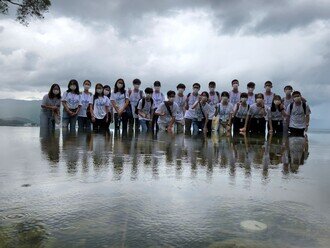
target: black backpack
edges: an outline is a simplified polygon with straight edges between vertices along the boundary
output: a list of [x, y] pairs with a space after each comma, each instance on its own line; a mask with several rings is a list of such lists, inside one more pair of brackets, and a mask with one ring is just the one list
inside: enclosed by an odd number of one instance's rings
[[[142, 100], [142, 107], [141, 111], [144, 107], [146, 102], [145, 97], [144, 97], [140, 99], [135, 107], [135, 114], [138, 115], [138, 106], [140, 101]], [[151, 99], [151, 107], [153, 104], [153, 100], [151, 97], [150, 101]], [[150, 109], [151, 111], [151, 108]]]

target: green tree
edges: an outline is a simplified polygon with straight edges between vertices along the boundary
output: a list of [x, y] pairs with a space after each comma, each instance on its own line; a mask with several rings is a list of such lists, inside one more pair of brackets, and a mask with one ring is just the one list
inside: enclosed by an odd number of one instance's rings
[[8, 14], [9, 8], [14, 7], [16, 7], [16, 20], [22, 24], [27, 26], [29, 23], [29, 19], [33, 17], [33, 18], [42, 19], [44, 18], [43, 14], [48, 11], [50, 6], [51, 6], [51, 1], [49, 0], [0, 0], [0, 13], [5, 15]]

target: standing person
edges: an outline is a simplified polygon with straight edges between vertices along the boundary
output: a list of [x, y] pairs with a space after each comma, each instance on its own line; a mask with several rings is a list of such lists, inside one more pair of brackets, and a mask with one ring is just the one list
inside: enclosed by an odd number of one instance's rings
[[106, 131], [107, 124], [108, 120], [108, 115], [110, 103], [110, 101], [108, 97], [104, 96], [103, 89], [103, 85], [99, 83], [97, 83], [95, 87], [95, 93], [93, 97], [90, 101], [90, 109], [91, 117], [93, 124], [93, 131]]
[[163, 131], [173, 132], [173, 129], [175, 121], [176, 116], [178, 112], [178, 105], [174, 102], [175, 98], [175, 92], [171, 90], [167, 92], [167, 96], [168, 100], [161, 103], [158, 107], [155, 112], [155, 114], [159, 116], [158, 121], [159, 128], [162, 132]]
[[215, 116], [218, 116], [219, 114], [219, 133], [222, 134], [230, 134], [231, 127], [232, 121], [233, 108], [233, 104], [230, 102], [229, 101], [229, 93], [226, 91], [225, 91], [221, 93], [221, 101], [217, 106]]
[[266, 81], [264, 85], [265, 90], [264, 97], [264, 102], [267, 107], [270, 108], [272, 105], [274, 94], [271, 90], [272, 88], [272, 82], [270, 81]]
[[186, 97], [184, 94], [186, 87], [184, 84], [181, 83], [177, 85], [177, 93], [175, 97], [175, 102], [178, 106], [178, 112], [176, 116], [175, 124], [177, 133], [182, 133], [184, 129], [184, 123], [185, 107]]
[[127, 112], [129, 116], [129, 120], [128, 122], [129, 126], [129, 130], [133, 131], [133, 126], [136, 133], [137, 131], [138, 133], [140, 124], [139, 122], [139, 118], [136, 112], [137, 105], [140, 99], [141, 99], [144, 97], [144, 93], [141, 89], [140, 91], [141, 82], [140, 79], [134, 79], [132, 83], [133, 83], [133, 90], [130, 90], [128, 91], [129, 95], [130, 105], [127, 109]]
[[286, 112], [289, 117], [289, 132], [290, 136], [299, 136], [303, 137], [304, 136], [304, 132], [307, 132], [309, 126], [310, 118], [311, 111], [310, 108], [302, 98], [301, 93], [298, 91], [293, 91], [292, 95], [294, 102], [290, 104], [287, 108]]
[[[159, 105], [165, 101], [164, 93], [160, 92], [161, 87], [161, 83], [159, 81], [155, 81], [154, 84], [154, 89], [153, 96], [154, 108], [154, 112], [155, 112]], [[158, 121], [159, 115], [155, 115], [153, 116], [152, 125], [152, 130], [154, 131], [156, 125], [156, 133], [159, 129]]]
[[253, 82], [249, 82], [247, 85], [248, 98], [247, 103], [250, 106], [255, 103], [255, 97], [254, 93], [255, 87], [255, 83]]
[[285, 95], [282, 99], [282, 104], [283, 102], [285, 108], [286, 110], [288, 106], [293, 102], [293, 98], [292, 95], [293, 89], [291, 85], [288, 85], [284, 87], [284, 91]]
[[231, 85], [232, 83], [232, 89], [229, 93], [229, 100], [230, 102], [233, 106], [240, 101], [240, 93], [238, 89], [239, 85], [239, 81], [237, 79], [233, 79], [235, 80], [232, 80]]
[[105, 96], [109, 99], [110, 105], [109, 104], [108, 120], [106, 124], [106, 127], [105, 127], [108, 132], [109, 128], [109, 127], [112, 122], [113, 124], [113, 109], [112, 105], [110, 101], [111, 93], [111, 87], [108, 85], [104, 85], [103, 88], [103, 92], [104, 96]]
[[244, 128], [245, 123], [248, 113], [250, 106], [247, 102], [248, 98], [248, 94], [246, 93], [241, 93], [240, 100], [240, 102], [235, 105], [233, 111], [233, 133], [236, 134], [240, 132], [240, 129]]
[[212, 129], [212, 121], [215, 115], [216, 109], [217, 106], [221, 99], [220, 94], [217, 90], [216, 92], [216, 84], [214, 81], [210, 81], [208, 87], [209, 85], [209, 100], [208, 102], [210, 106], [210, 111], [208, 117], [208, 124], [207, 122], [208, 133], [211, 133]]
[[91, 129], [91, 122], [90, 118], [87, 117], [87, 112], [89, 107], [90, 101], [93, 96], [91, 92], [89, 90], [91, 86], [91, 84], [90, 80], [86, 80], [83, 82], [83, 86], [84, 90], [80, 95], [81, 99], [81, 103], [82, 105], [78, 114], [78, 131], [90, 131]]
[[197, 101], [193, 104], [191, 108], [196, 111], [195, 112], [195, 117], [192, 122], [193, 126], [193, 135], [198, 135], [201, 129], [204, 134], [206, 134], [208, 130], [207, 124], [208, 126], [208, 120], [209, 120], [208, 116], [211, 110], [211, 106], [208, 103], [209, 99], [209, 95], [208, 92], [204, 91], [205, 92], [202, 92]]
[[267, 106], [265, 106], [264, 101], [264, 95], [261, 93], [259, 93], [255, 95], [256, 101], [257, 102], [250, 106], [247, 117], [245, 121], [245, 123], [244, 127], [239, 131], [244, 132], [249, 132], [253, 134], [261, 134], [265, 135], [266, 125], [266, 119], [265, 119], [267, 112]]
[[44, 95], [41, 105], [40, 118], [40, 128], [46, 130], [55, 130], [55, 125], [57, 119], [58, 122], [60, 114], [61, 98], [61, 93], [60, 86], [57, 84], [53, 84], [50, 88], [48, 94]]
[[194, 83], [193, 86], [193, 92], [188, 94], [186, 99], [185, 108], [186, 109], [184, 117], [185, 119], [185, 133], [190, 135], [191, 131], [192, 120], [196, 118], [196, 112], [192, 107], [199, 98], [199, 93], [198, 93], [201, 87], [199, 83]]
[[152, 96], [153, 92], [153, 89], [149, 87], [145, 89], [145, 96], [140, 100], [139, 100], [137, 108], [137, 113], [139, 118], [141, 129], [143, 133], [150, 131], [151, 131], [151, 122], [153, 117], [154, 111], [154, 105]]
[[126, 133], [127, 131], [128, 115], [127, 117], [126, 108], [128, 107], [129, 103], [129, 98], [127, 93], [125, 89], [125, 83], [123, 79], [118, 79], [115, 84], [114, 89], [114, 91], [111, 95], [110, 100], [112, 104], [114, 111], [115, 131], [119, 131], [121, 123], [122, 123], [122, 129], [123, 133]]
[[68, 88], [66, 92], [64, 92], [62, 99], [63, 111], [62, 124], [63, 128], [67, 129], [70, 124], [70, 131], [72, 132], [76, 130], [76, 125], [78, 114], [80, 110], [81, 106], [81, 99], [79, 90], [79, 86], [77, 80], [73, 79], [71, 80], [70, 80], [68, 84]]
[[274, 95], [273, 100], [271, 107], [267, 109], [268, 113], [267, 114], [269, 133], [279, 134], [283, 133], [283, 121], [286, 115], [284, 105], [282, 104], [281, 97], [278, 95]]

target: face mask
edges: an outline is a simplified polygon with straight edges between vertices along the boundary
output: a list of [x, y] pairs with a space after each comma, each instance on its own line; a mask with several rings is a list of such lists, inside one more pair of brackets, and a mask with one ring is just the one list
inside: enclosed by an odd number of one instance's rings
[[201, 99], [202, 101], [206, 102], [208, 100], [207, 96], [202, 96]]
[[76, 86], [75, 85], [71, 85], [70, 88], [70, 90], [74, 91], [75, 89], [76, 91]]
[[194, 88], [193, 91], [194, 94], [198, 94], [199, 90], [198, 88]]
[[221, 98], [223, 102], [228, 102], [228, 97], [224, 96]]
[[109, 95], [110, 91], [108, 90], [104, 90], [103, 93], [104, 91], [104, 95]]
[[103, 91], [104, 90], [99, 88], [95, 91], [99, 94], [102, 94]]
[[289, 95], [287, 96], [291, 95], [292, 91], [291, 90], [287, 90], [285, 91], [286, 95]]
[[281, 101], [279, 100], [274, 100], [274, 104], [277, 106], [281, 104]]
[[271, 89], [271, 86], [265, 86], [265, 90], [268, 91], [272, 90]]
[[53, 92], [54, 95], [58, 95], [59, 94], [59, 90], [54, 89]]
[[209, 89], [210, 92], [214, 92], [215, 90], [215, 88], [211, 87]]
[[84, 85], [84, 89], [87, 90], [91, 89], [90, 88], [90, 86], [88, 85]]
[[247, 98], [241, 98], [241, 102], [246, 102], [247, 100]]
[[263, 102], [263, 99], [261, 98], [257, 98], [256, 101], [256, 103], [260, 103], [259, 104]]
[[299, 103], [301, 101], [301, 97], [300, 96], [298, 97], [294, 97], [294, 102]]
[[185, 89], [178, 89], [178, 93], [183, 94], [184, 90]]
[[238, 86], [240, 86], [236, 83], [232, 85], [234, 89], [238, 89]]
[[248, 88], [248, 92], [251, 93], [253, 93], [254, 89], [255, 88]]
[[140, 87], [140, 85], [134, 85], [134, 89], [138, 90]]
[[152, 94], [147, 93], [146, 96], [146, 98], [151, 98]]
[[160, 88], [161, 87], [158, 86], [154, 87], [154, 89], [157, 93], [158, 92], [160, 91]]
[[123, 84], [122, 83], [118, 83], [117, 85], [118, 89], [122, 89], [123, 88]]
[[169, 102], [174, 102], [175, 97], [174, 99], [174, 97], [170, 97], [168, 98]]

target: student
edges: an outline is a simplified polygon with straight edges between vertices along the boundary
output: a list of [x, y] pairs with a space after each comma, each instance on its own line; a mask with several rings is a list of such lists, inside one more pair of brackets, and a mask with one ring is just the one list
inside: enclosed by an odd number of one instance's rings
[[218, 104], [220, 101], [220, 94], [217, 90], [216, 92], [216, 84], [214, 81], [210, 81], [212, 82], [209, 82], [209, 100], [208, 102], [210, 106], [210, 112], [208, 116], [208, 122], [207, 124], [208, 132], [209, 134], [212, 130], [212, 121], [215, 114], [216, 108]]
[[191, 127], [193, 119], [196, 118], [196, 112], [192, 107], [199, 98], [199, 93], [198, 93], [201, 87], [199, 83], [194, 83], [193, 86], [193, 92], [188, 94], [186, 100], [185, 105], [185, 109], [186, 109], [184, 117], [185, 119], [185, 132], [186, 134], [190, 134], [191, 130]]
[[233, 109], [233, 105], [230, 101], [229, 103], [229, 93], [226, 91], [225, 91], [221, 93], [221, 101], [217, 106], [215, 116], [219, 116], [219, 130], [220, 134], [225, 134], [225, 133], [229, 134], [231, 129], [232, 119]]
[[174, 101], [178, 106], [178, 112], [176, 116], [175, 124], [177, 133], [182, 133], [184, 129], [184, 123], [185, 107], [186, 97], [184, 94], [186, 87], [184, 84], [181, 83], [177, 85], [177, 93], [175, 97], [175, 101]]
[[282, 101], [284, 105], [285, 109], [287, 109], [287, 107], [293, 102], [293, 98], [292, 95], [293, 89], [291, 85], [288, 85], [284, 87], [285, 98], [284, 96], [282, 99]]
[[106, 130], [110, 130], [109, 129], [110, 124], [113, 122], [113, 109], [112, 105], [110, 101], [111, 93], [111, 87], [108, 85], [104, 85], [103, 88], [103, 92], [104, 96], [105, 96], [109, 99], [110, 105], [109, 104], [108, 120], [106, 124]]
[[144, 93], [143, 91], [139, 89], [141, 85], [141, 83], [140, 79], [134, 79], [132, 83], [133, 83], [133, 90], [129, 90], [129, 94], [130, 106], [127, 108], [129, 117], [129, 129], [132, 130], [133, 130], [133, 126], [136, 132], [139, 131], [139, 126], [140, 124], [138, 115], [136, 113], [137, 103], [138, 105], [139, 100], [143, 98], [144, 97]]
[[104, 96], [103, 89], [103, 85], [99, 83], [97, 83], [95, 87], [95, 93], [93, 97], [90, 101], [90, 109], [91, 117], [93, 124], [93, 131], [106, 131], [107, 124], [108, 120], [108, 117], [110, 102], [109, 98], [106, 96]]
[[[161, 87], [161, 83], [159, 81], [155, 81], [154, 84], [153, 100], [154, 104], [154, 113], [158, 107], [161, 103], [165, 101], [164, 93], [160, 92]], [[156, 127], [156, 131], [158, 131], [159, 130], [158, 121], [159, 116], [158, 115], [154, 115], [153, 117], [152, 124], [152, 129], [154, 132], [155, 125]]]
[[91, 88], [91, 84], [90, 80], [85, 80], [83, 83], [83, 85], [84, 91], [80, 94], [81, 102], [82, 105], [78, 114], [78, 131], [90, 131], [91, 129], [91, 122], [90, 118], [87, 117], [87, 111], [89, 107], [90, 101], [93, 96], [91, 92], [89, 92], [90, 86]]
[[267, 114], [269, 132], [271, 133], [278, 134], [283, 133], [283, 119], [284, 119], [286, 115], [284, 106], [281, 102], [281, 97], [278, 95], [274, 95], [273, 100], [271, 107], [267, 109], [268, 113]]
[[115, 131], [117, 131], [120, 129], [120, 125], [122, 122], [122, 129], [123, 133], [126, 133], [127, 131], [128, 115], [127, 117], [126, 108], [128, 107], [129, 103], [129, 98], [127, 93], [125, 89], [125, 83], [123, 79], [118, 79], [115, 84], [114, 89], [114, 91], [111, 95], [110, 100], [113, 108], [114, 114], [115, 127]]
[[299, 136], [303, 137], [304, 136], [304, 132], [307, 132], [309, 125], [311, 111], [309, 106], [303, 100], [299, 91], [293, 91], [292, 95], [294, 102], [289, 105], [286, 110], [287, 115], [289, 115], [289, 132], [290, 136]]
[[255, 97], [254, 93], [255, 87], [255, 83], [253, 82], [249, 82], [247, 85], [248, 96], [247, 103], [250, 106], [255, 103]]
[[155, 112], [155, 114], [159, 116], [158, 121], [159, 128], [161, 131], [165, 131], [172, 132], [174, 123], [175, 123], [175, 119], [178, 111], [178, 105], [174, 102], [175, 98], [175, 92], [171, 90], [167, 92], [167, 96], [168, 100], [161, 103], [158, 107]]
[[205, 92], [202, 92], [197, 101], [193, 104], [191, 108], [195, 110], [195, 117], [192, 122], [193, 126], [193, 135], [196, 135], [201, 131], [206, 134], [208, 130], [208, 117], [211, 110], [211, 106], [208, 104], [209, 98], [209, 96], [208, 92], [204, 91]]
[[245, 123], [248, 113], [250, 106], [247, 102], [248, 100], [248, 94], [246, 93], [241, 93], [240, 98], [240, 102], [235, 105], [233, 111], [233, 133], [236, 134], [240, 132], [240, 129], [244, 128]]
[[267, 112], [267, 106], [265, 106], [264, 101], [264, 95], [261, 93], [259, 93], [255, 95], [256, 101], [257, 102], [250, 106], [247, 117], [245, 121], [245, 123], [244, 127], [239, 131], [244, 132], [249, 132], [253, 134], [265, 134], [266, 124], [266, 119], [265, 119]]
[[272, 105], [274, 94], [271, 90], [272, 88], [272, 82], [270, 81], [266, 81], [264, 85], [265, 90], [264, 97], [264, 102], [267, 107], [270, 108]]
[[153, 117], [154, 111], [154, 105], [152, 96], [153, 92], [153, 89], [149, 87], [145, 89], [145, 96], [140, 100], [139, 100], [137, 108], [137, 112], [140, 123], [141, 128], [143, 133], [150, 131], [151, 131], [151, 122]]
[[233, 79], [231, 85], [232, 83], [232, 89], [229, 93], [229, 100], [230, 102], [233, 106], [240, 101], [240, 93], [238, 89], [239, 85], [239, 81], [237, 79]]
[[41, 105], [40, 118], [40, 128], [52, 130], [56, 129], [55, 128], [55, 120], [59, 120], [60, 113], [61, 99], [61, 93], [60, 86], [57, 84], [53, 84], [50, 88], [48, 94], [44, 95]]
[[68, 88], [66, 92], [64, 92], [62, 99], [62, 104], [64, 108], [63, 111], [62, 124], [63, 128], [67, 129], [70, 124], [70, 130], [71, 132], [75, 131], [78, 114], [80, 110], [81, 106], [81, 99], [79, 90], [79, 86], [77, 80], [73, 79], [68, 83]]

